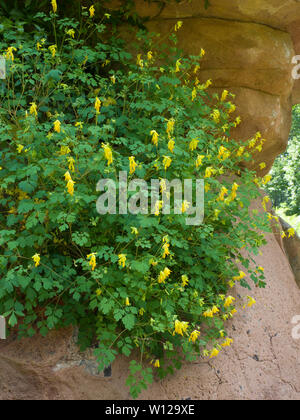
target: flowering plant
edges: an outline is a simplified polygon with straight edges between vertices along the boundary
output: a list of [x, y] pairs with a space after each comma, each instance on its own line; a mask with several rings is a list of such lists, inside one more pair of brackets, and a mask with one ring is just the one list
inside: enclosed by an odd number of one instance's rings
[[[56, 0], [52, 2], [51, 16], [40, 12], [37, 16], [47, 26], [51, 21], [54, 31], [23, 32], [11, 25], [3, 30], [0, 49], [6, 56], [8, 64], [7, 79], [0, 83], [0, 313], [9, 318], [9, 326], [18, 329], [20, 336], [31, 336], [38, 331], [43, 335], [52, 329], [71, 325], [79, 326], [79, 343], [83, 348], [97, 342], [96, 354], [100, 370], [113, 361], [119, 352], [129, 357], [135, 348], [140, 350], [139, 361], [131, 361], [128, 384], [134, 397], [152, 381], [153, 368], [161, 378], [180, 367], [183, 359], [192, 360], [199, 355], [214, 357], [233, 341], [226, 335], [224, 323], [236, 313], [235, 302], [229, 291], [237, 281], [249, 288], [249, 280], [261, 287], [265, 286], [263, 268], [253, 265], [252, 257], [265, 242], [261, 230], [267, 228], [267, 218], [249, 210], [250, 201], [258, 197], [261, 180], [241, 164], [251, 160], [252, 150], [261, 149], [263, 141], [260, 134], [242, 144], [233, 138], [234, 128], [241, 123], [230, 92], [210, 95], [207, 90], [212, 81], [199, 82], [198, 73], [204, 50], [198, 56], [182, 57], [175, 46], [167, 51], [155, 46], [158, 38], [138, 32], [139, 51], [135, 54], [127, 52], [122, 41], [110, 37], [105, 24], [109, 24], [109, 14], [99, 23], [94, 23], [95, 8], [83, 9], [80, 20], [59, 18]], [[100, 177], [117, 179], [117, 171], [127, 171], [131, 177], [168, 179], [205, 178], [205, 219], [201, 226], [189, 226], [184, 222], [187, 203], [183, 203], [182, 214], [163, 215], [158, 205], [155, 215], [98, 215], [96, 208], [96, 185]], [[249, 296], [246, 303], [251, 307], [255, 301]], [[246, 267], [247, 275], [240, 269]], [[181, 22], [174, 29], [180, 30]]]

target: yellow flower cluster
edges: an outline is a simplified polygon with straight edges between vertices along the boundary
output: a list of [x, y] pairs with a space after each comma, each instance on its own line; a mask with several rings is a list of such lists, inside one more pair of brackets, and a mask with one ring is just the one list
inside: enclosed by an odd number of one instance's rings
[[165, 259], [168, 255], [170, 255], [169, 247], [170, 247], [168, 235], [167, 237], [166, 235], [163, 239], [163, 246], [162, 244], [163, 253], [162, 257]]
[[125, 268], [126, 264], [126, 258], [127, 260], [126, 254], [120, 254], [118, 255], [119, 261], [119, 263], [120, 267]]
[[5, 56], [7, 60], [9, 60], [14, 61], [14, 54], [13, 52], [18, 50], [14, 47], [8, 47], [6, 51], [6, 55]]
[[102, 148], [104, 149], [104, 154], [105, 158], [107, 161], [108, 166], [112, 164], [113, 160], [112, 151], [109, 145], [107, 144], [102, 144]]
[[171, 274], [171, 270], [167, 267], [162, 271], [160, 273], [158, 279], [158, 283], [165, 283], [165, 281], [170, 275]]
[[173, 333], [174, 336], [176, 332], [178, 334], [182, 336], [183, 336], [183, 333], [186, 333], [189, 326], [189, 324], [188, 322], [176, 320], [175, 323], [175, 329]]
[[135, 162], [135, 158], [134, 156], [130, 156], [129, 159], [130, 170], [130, 174], [133, 174], [135, 172], [136, 168], [139, 165]]
[[38, 254], [36, 253], [32, 258], [35, 264], [35, 267], [38, 267], [40, 264], [40, 254]]
[[96, 255], [98, 254], [94, 253], [90, 253], [92, 254], [87, 255], [87, 259], [91, 260], [89, 261], [89, 265], [91, 266], [93, 272], [95, 270], [96, 264]]
[[73, 181], [71, 176], [68, 170], [64, 175], [65, 179], [66, 182], [67, 180], [67, 185], [66, 187], [68, 191], [68, 192], [72, 197], [74, 194], [74, 186], [75, 182]]

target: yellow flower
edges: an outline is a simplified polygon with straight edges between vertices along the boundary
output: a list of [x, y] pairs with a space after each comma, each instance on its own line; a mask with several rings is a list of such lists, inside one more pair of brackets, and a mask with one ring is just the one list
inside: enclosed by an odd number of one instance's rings
[[163, 251], [163, 256], [161, 256], [165, 259], [168, 255], [170, 255], [169, 249], [170, 245], [169, 243], [164, 243], [162, 247], [162, 248], [164, 252]]
[[238, 190], [239, 186], [237, 183], [234, 183], [232, 187], [232, 191], [235, 192]]
[[246, 278], [246, 274], [242, 271], [240, 271], [239, 274], [239, 276], [237, 276], [233, 277], [234, 282], [235, 281], [238, 281], [244, 278], [245, 276]]
[[217, 357], [219, 353], [219, 350], [215, 348], [211, 351], [210, 358], [212, 358]]
[[52, 45], [47, 49], [49, 49], [51, 53], [53, 58], [55, 57], [57, 48], [57, 45]]
[[42, 44], [38, 41], [36, 45], [37, 50], [40, 51], [40, 50], [42, 46]]
[[83, 122], [80, 121], [75, 123], [75, 127], [79, 127], [79, 129], [82, 129], [83, 127]]
[[53, 9], [53, 12], [56, 13], [57, 9], [57, 4], [56, 0], [51, 0], [51, 4]]
[[[200, 68], [200, 65], [196, 65], [194, 68], [194, 72], [193, 70], [194, 74], [196, 74]], [[197, 85], [199, 81], [197, 78], [198, 82], [196, 83], [195, 84]]]
[[61, 122], [58, 120], [57, 119], [54, 123], [54, 131], [58, 133], [62, 132], [61, 131]]
[[198, 146], [199, 140], [195, 139], [194, 139], [190, 142], [189, 149], [192, 151], [196, 150], [197, 146]]
[[168, 143], [168, 149], [169, 149], [171, 153], [173, 153], [175, 144], [175, 141], [172, 139], [170, 139]]
[[147, 56], [148, 61], [152, 61], [153, 57], [153, 55], [152, 51], [148, 51]]
[[110, 77], [110, 79], [114, 85], [116, 82], [116, 78], [114, 75]]
[[212, 85], [212, 82], [210, 78], [209, 80], [207, 80], [204, 86], [204, 89], [206, 89]]
[[159, 145], [158, 144], [158, 140], [159, 134], [154, 130], [153, 129], [150, 133], [151, 136], [152, 134], [152, 141], [155, 146]]
[[71, 176], [68, 170], [64, 175], [65, 179], [65, 181], [69, 181], [72, 180]]
[[63, 156], [68, 154], [72, 151], [71, 150], [68, 146], [61, 146], [60, 152], [59, 152], [61, 156]]
[[95, 109], [98, 115], [100, 113], [101, 101], [98, 97], [96, 97], [95, 102]]
[[220, 111], [216, 109], [212, 112], [211, 116], [216, 123], [219, 123], [220, 121]]
[[91, 18], [94, 17], [95, 13], [95, 9], [93, 4], [89, 9], [90, 16]]
[[232, 316], [236, 313], [237, 313], [237, 310], [235, 308], [230, 312]]
[[228, 158], [231, 154], [229, 150], [223, 146], [220, 146], [219, 150], [218, 159], [220, 160], [224, 160]]
[[189, 280], [187, 275], [183, 275], [181, 277], [182, 281], [182, 285], [184, 288], [187, 284], [188, 286]]
[[214, 171], [213, 167], [207, 167], [205, 173], [205, 178], [210, 178], [212, 175]]
[[167, 267], [162, 271], [160, 273], [158, 279], [158, 283], [165, 283], [165, 281], [170, 275], [171, 274], [171, 270]]
[[265, 168], [266, 168], [266, 164], [267, 163], [263, 162], [259, 164], [261, 170]]
[[261, 266], [259, 266], [258, 269], [259, 270], [263, 272], [264, 272], [264, 268]]
[[69, 166], [69, 170], [73, 172], [75, 172], [74, 164], [75, 162], [74, 158], [70, 157], [68, 159]]
[[202, 47], [200, 53], [201, 59], [205, 54], [206, 52], [205, 51]]
[[271, 199], [267, 196], [266, 196], [263, 198], [262, 205], [265, 211], [267, 211], [267, 209], [266, 205], [270, 200]]
[[145, 309], [144, 308], [140, 308], [139, 313], [142, 317], [145, 312]]
[[182, 213], [185, 213], [188, 209], [190, 207], [190, 203], [188, 201], [184, 200], [182, 204], [182, 210], [181, 208]]
[[221, 97], [221, 101], [224, 102], [225, 101], [227, 97], [229, 92], [226, 90], [224, 90]]
[[96, 266], [96, 253], [92, 253], [88, 255], [87, 254], [87, 259], [90, 259], [89, 264], [92, 268], [92, 270], [93, 272]]
[[295, 230], [293, 228], [289, 228], [287, 232], [288, 232], [289, 235], [288, 238], [296, 236], [295, 235]]
[[235, 298], [231, 296], [228, 296], [225, 300], [224, 307], [227, 308], [235, 301]]
[[30, 104], [31, 106], [29, 111], [31, 115], [32, 114], [36, 116], [37, 116], [37, 105], [33, 102], [31, 102]]
[[95, 293], [97, 294], [95, 295], [99, 297], [102, 293], [101, 289], [97, 289]]
[[66, 34], [70, 36], [72, 38], [74, 38], [75, 34], [75, 30], [73, 29], [71, 29], [67, 31]]
[[182, 21], [178, 21], [175, 25], [175, 33], [177, 31], [182, 27], [183, 23]]
[[35, 264], [35, 267], [38, 267], [40, 264], [40, 254], [35, 254], [32, 258]]
[[228, 111], [228, 113], [232, 113], [236, 110], [236, 106], [234, 104], [230, 103], [230, 107]]
[[219, 312], [219, 310], [217, 306], [215, 304], [212, 309], [213, 314], [215, 314]]
[[191, 333], [189, 340], [190, 341], [194, 342], [195, 343], [198, 338], [201, 334], [199, 331], [195, 330]]
[[235, 282], [232, 280], [231, 279], [228, 283], [229, 287], [232, 288], [235, 286]]
[[159, 359], [157, 359], [154, 364], [154, 367], [159, 368], [160, 367], [160, 363]]
[[265, 185], [271, 181], [272, 177], [271, 175], [266, 175], [262, 180], [263, 184]]
[[159, 216], [160, 212], [161, 207], [162, 209], [163, 202], [158, 200], [157, 202], [156, 200], [155, 207], [155, 211], [154, 215], [157, 216]]
[[196, 99], [197, 95], [197, 90], [194, 86], [194, 88], [192, 92], [192, 101], [194, 101]]
[[105, 158], [107, 161], [108, 166], [113, 163], [112, 151], [109, 145], [107, 144], [102, 144], [102, 148], [104, 149], [104, 154]]
[[125, 302], [126, 306], [130, 306], [130, 302], [128, 297], [127, 296]]
[[169, 169], [167, 168], [170, 167], [172, 160], [169, 156], [164, 156], [163, 163], [165, 170]]
[[214, 314], [212, 310], [210, 309], [211, 310], [206, 310], [203, 314], [204, 317], [207, 318], [213, 318]]
[[175, 72], [179, 72], [180, 70], [180, 66], [182, 65], [181, 60], [182, 59], [178, 59], [176, 62], [176, 67]]
[[126, 265], [126, 254], [119, 254], [118, 257], [119, 259], [119, 263], [120, 267], [124, 268]]
[[138, 166], [136, 162], [135, 163], [135, 158], [136, 157], [133, 156], [129, 157], [130, 170], [130, 174], [133, 174], [135, 171], [137, 166]]
[[175, 122], [174, 118], [170, 118], [172, 119], [167, 120], [167, 128], [166, 130], [167, 134], [172, 134], [174, 131]]
[[139, 234], [137, 233], [139, 233], [137, 228], [135, 227], [131, 227], [131, 233], [137, 235]]
[[256, 300], [253, 298], [249, 296], [247, 296], [248, 300], [248, 304], [247, 305], [248, 307], [252, 307], [255, 303], [256, 305]]
[[281, 235], [282, 239], [286, 238], [287, 236], [285, 232], [283, 231], [282, 230]]
[[5, 54], [6, 59], [13, 61], [14, 61], [14, 56], [13, 52], [18, 50], [14, 47], [8, 47], [6, 51], [6, 56]]
[[228, 193], [228, 189], [227, 188], [223, 186], [221, 189], [221, 191], [218, 198], [219, 201], [224, 201], [225, 195], [229, 194]]
[[240, 116], [238, 116], [235, 121], [234, 124], [235, 127], [237, 127], [241, 122], [242, 121]]
[[233, 339], [227, 338], [226, 339], [222, 344], [223, 347], [231, 346], [232, 342], [233, 344]]
[[176, 333], [183, 336], [183, 332], [184, 334], [187, 330], [189, 326], [189, 323], [187, 322], [176, 320], [175, 323], [175, 330], [173, 334], [174, 335]]
[[68, 192], [72, 197], [74, 193], [74, 186], [75, 182], [71, 179], [69, 181], [68, 179], [67, 186], [68, 187], [66, 187], [68, 191]]
[[196, 161], [196, 168], [197, 168], [202, 165], [203, 159], [206, 157], [203, 155], [198, 155]]
[[17, 152], [20, 153], [21, 153], [24, 148], [24, 146], [20, 144], [18, 144], [17, 147]]
[[243, 154], [245, 150], [245, 147], [241, 146], [238, 150], [237, 155], [237, 157], [241, 157]]

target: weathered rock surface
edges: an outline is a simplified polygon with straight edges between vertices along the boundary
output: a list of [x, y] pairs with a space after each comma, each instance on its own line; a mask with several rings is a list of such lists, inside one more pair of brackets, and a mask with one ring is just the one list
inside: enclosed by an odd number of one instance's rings
[[[277, 155], [285, 150], [290, 129], [292, 104], [300, 102], [300, 80], [295, 80], [292, 76], [292, 71], [295, 66], [292, 62], [293, 57], [300, 53], [300, 2], [295, 0], [241, 0], [233, 2], [229, 0], [212, 0], [209, 7], [205, 9], [203, 0], [172, 2], [163, 7], [156, 3], [149, 3], [143, 0], [135, 0], [136, 10], [140, 16], [149, 17], [146, 27], [164, 35], [170, 32], [178, 20], [183, 21], [183, 26], [177, 33], [179, 46], [185, 53], [197, 55], [202, 47], [207, 51], [197, 76], [201, 81], [213, 79], [213, 89], [226, 88], [236, 95], [236, 103], [243, 122], [234, 135], [241, 140], [250, 138], [259, 130], [267, 140], [263, 152], [257, 155], [253, 167], [263, 175], [269, 171]], [[257, 167], [263, 160], [268, 165], [263, 172]], [[109, 2], [111, 7], [118, 7], [119, 1]]]
[[[295, 282], [290, 266], [284, 253], [278, 244], [273, 234], [270, 234], [261, 256], [257, 257], [257, 262], [264, 267], [267, 279], [267, 289], [255, 289], [250, 292], [238, 287], [235, 296], [244, 296], [249, 293], [257, 300], [257, 304], [250, 309], [240, 309], [228, 326], [229, 333], [235, 343], [216, 358], [209, 361], [200, 359], [192, 364], [187, 364], [175, 376], [156, 382], [139, 397], [143, 399], [179, 399], [183, 398], [202, 399], [283, 399], [300, 400], [300, 340], [294, 340], [291, 335], [293, 326], [291, 320], [296, 315], [300, 315], [300, 292]], [[117, 400], [130, 398], [125, 382], [128, 372], [128, 361], [120, 356], [113, 365], [111, 379], [97, 374], [91, 353], [79, 354], [70, 330], [51, 333], [47, 338], [36, 337], [19, 341], [13, 338], [0, 342], [0, 400], [9, 399], [80, 399]]]

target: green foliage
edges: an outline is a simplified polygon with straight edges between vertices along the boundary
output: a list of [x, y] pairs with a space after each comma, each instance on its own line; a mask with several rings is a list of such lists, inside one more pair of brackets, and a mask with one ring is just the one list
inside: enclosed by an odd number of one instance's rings
[[[235, 110], [229, 93], [208, 95], [209, 81], [201, 85], [195, 74], [204, 52], [198, 57], [182, 57], [175, 46], [164, 49], [156, 35], [137, 33], [137, 53], [129, 53], [120, 39], [111, 38], [106, 26], [109, 15], [95, 23], [85, 8], [79, 19], [60, 19], [57, 14], [40, 13], [35, 17], [45, 25], [28, 32], [10, 22], [1, 31], [0, 51], [5, 53], [8, 61], [7, 79], [0, 83], [0, 313], [9, 318], [9, 325], [18, 329], [19, 336], [31, 336], [37, 332], [45, 335], [49, 330], [70, 325], [79, 326], [79, 343], [83, 349], [98, 341], [96, 352], [100, 369], [113, 361], [118, 353], [133, 357], [139, 351], [139, 362], [132, 362], [128, 382], [134, 397], [152, 381], [152, 368], [162, 377], [180, 368], [183, 359], [194, 360], [198, 354], [215, 356], [222, 348], [219, 338], [226, 337], [224, 322], [234, 315], [234, 301], [226, 292], [238, 281], [250, 290], [250, 284], [264, 287], [263, 270], [255, 265], [252, 257], [265, 242], [261, 229], [267, 229], [267, 219], [249, 208], [250, 201], [259, 196], [258, 180], [252, 172], [241, 168], [241, 164], [251, 160], [251, 149], [260, 142], [260, 133], [243, 146], [231, 135], [241, 120], [232, 116]], [[117, 180], [119, 170], [129, 171], [129, 156], [138, 164], [128, 178], [194, 179], [205, 178], [205, 220], [202, 226], [188, 226], [184, 215], [99, 215], [96, 210], [96, 185], [101, 177]], [[240, 271], [243, 266], [249, 272], [248, 278]], [[153, 129], [160, 135], [156, 146]], [[177, 43], [172, 33], [169, 42]], [[48, 33], [49, 21], [53, 29]]]
[[300, 105], [296, 105], [293, 110], [293, 122], [288, 147], [286, 151], [282, 155], [277, 158], [271, 171], [272, 179], [268, 185], [267, 190], [273, 202], [276, 207], [284, 207], [286, 211], [286, 216], [296, 215], [300, 215]]

